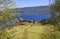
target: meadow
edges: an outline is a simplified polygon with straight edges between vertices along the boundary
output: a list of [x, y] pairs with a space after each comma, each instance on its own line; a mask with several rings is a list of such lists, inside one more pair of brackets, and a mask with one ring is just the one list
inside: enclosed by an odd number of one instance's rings
[[[6, 30], [9, 34], [8, 33], [8, 37], [11, 37], [13, 39], [60, 39], [60, 31], [54, 31], [58, 28], [56, 28], [52, 25], [47, 24], [45, 25], [41, 25], [41, 23], [36, 23], [22, 31], [23, 32], [19, 32], [20, 31], [30, 23], [25, 23], [25, 25], [19, 25], [15, 26], [12, 28], [11, 29], [7, 28]], [[12, 36], [10, 35], [14, 34], [15, 32], [16, 34]], [[17, 31], [18, 33], [16, 33]]]

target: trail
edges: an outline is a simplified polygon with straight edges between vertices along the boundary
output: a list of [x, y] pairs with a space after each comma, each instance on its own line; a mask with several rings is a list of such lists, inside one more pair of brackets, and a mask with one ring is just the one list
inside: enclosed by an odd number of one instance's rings
[[29, 27], [32, 26], [33, 23], [31, 23], [25, 27], [21, 30], [11, 35], [11, 36], [15, 36], [14, 35], [23, 31]]

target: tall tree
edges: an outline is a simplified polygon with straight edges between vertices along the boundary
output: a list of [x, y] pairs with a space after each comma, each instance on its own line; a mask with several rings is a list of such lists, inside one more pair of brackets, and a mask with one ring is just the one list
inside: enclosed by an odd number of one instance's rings
[[52, 22], [53, 20], [55, 24], [53, 25], [56, 25], [59, 29], [60, 31], [60, 0], [54, 0], [54, 1], [51, 5], [50, 9], [52, 18], [53, 19]]
[[58, 13], [60, 17], [60, 0], [54, 0], [50, 8], [51, 12], [52, 12], [53, 16], [56, 16]]
[[[13, 19], [16, 14], [16, 11], [12, 9], [15, 7], [15, 2], [14, 2], [11, 0], [0, 0], [0, 25], [1, 25], [2, 21], [7, 20], [5, 21], [9, 21]], [[5, 39], [5, 38], [7, 34], [7, 31], [6, 33], [5, 28], [0, 28], [0, 39]], [[2, 25], [3, 25], [3, 24], [2, 23]], [[1, 27], [2, 26], [0, 26], [0, 27]], [[6, 37], [6, 39], [7, 39], [7, 38]]]
[[3, 21], [8, 21], [12, 20], [15, 16], [16, 14], [16, 10], [12, 9], [15, 7], [16, 7], [15, 2], [14, 2], [11, 0], [2, 0], [0, 3], [0, 26]]
[[[0, 4], [0, 10], [1, 14], [0, 12], [0, 17], [2, 17], [2, 20], [8, 20], [12, 19], [15, 15], [16, 14], [15, 10], [11, 9], [15, 7], [15, 3], [11, 0], [6, 0]], [[1, 20], [1, 19], [0, 18], [0, 20]]]

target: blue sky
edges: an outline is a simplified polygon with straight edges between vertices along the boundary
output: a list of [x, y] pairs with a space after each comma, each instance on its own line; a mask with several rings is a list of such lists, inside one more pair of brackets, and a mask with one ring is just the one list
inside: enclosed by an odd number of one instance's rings
[[17, 6], [20, 7], [31, 7], [38, 6], [42, 6], [49, 5], [49, 0], [14, 0], [12, 1], [16, 2]]

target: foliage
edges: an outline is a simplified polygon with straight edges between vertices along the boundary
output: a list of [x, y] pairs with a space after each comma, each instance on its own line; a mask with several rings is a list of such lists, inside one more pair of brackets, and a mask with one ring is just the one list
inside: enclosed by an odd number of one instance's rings
[[16, 14], [16, 10], [12, 9], [17, 5], [14, 4], [16, 3], [11, 0], [3, 0], [0, 4], [0, 26], [2, 22], [6, 21], [10, 21], [14, 18]]
[[0, 20], [9, 20], [13, 18], [15, 16], [16, 12], [16, 11], [11, 8], [15, 7], [14, 2], [13, 4], [12, 0], [5, 0], [4, 2], [0, 4], [0, 11], [1, 9], [0, 14]]
[[[7, 25], [2, 24], [2, 26], [1, 23], [4, 21], [10, 21], [15, 17], [16, 13], [16, 11], [12, 9], [15, 7], [15, 3], [11, 0], [0, 0], [0, 24], [2, 27], [4, 25], [5, 26]], [[1, 28], [0, 31], [0, 39], [5, 39], [6, 38], [7, 39], [6, 36], [7, 35], [9, 34], [5, 31], [5, 28]]]
[[[60, 0], [54, 0], [54, 2], [51, 4], [51, 6], [50, 5], [51, 17], [52, 17], [50, 21], [51, 21], [51, 24], [52, 22], [55, 22], [53, 23], [54, 26], [57, 26], [58, 28], [60, 28], [60, 23], [59, 22], [60, 22]], [[51, 20], [52, 20], [52, 21]], [[60, 30], [60, 29], [59, 29]]]
[[50, 9], [53, 16], [56, 16], [58, 13], [60, 16], [60, 0], [55, 0], [53, 3], [53, 5], [52, 3]]

